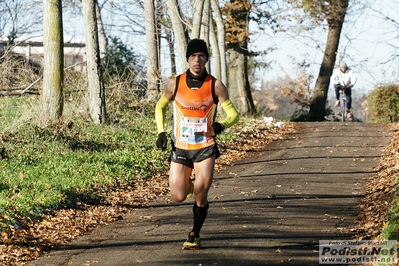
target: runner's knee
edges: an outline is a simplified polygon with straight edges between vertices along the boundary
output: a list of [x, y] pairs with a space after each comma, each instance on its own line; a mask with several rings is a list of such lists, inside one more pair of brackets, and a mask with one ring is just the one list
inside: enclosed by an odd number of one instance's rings
[[173, 200], [174, 201], [178, 203], [183, 202], [187, 197], [187, 192], [184, 193], [183, 191], [173, 192], [171, 190], [171, 196]]

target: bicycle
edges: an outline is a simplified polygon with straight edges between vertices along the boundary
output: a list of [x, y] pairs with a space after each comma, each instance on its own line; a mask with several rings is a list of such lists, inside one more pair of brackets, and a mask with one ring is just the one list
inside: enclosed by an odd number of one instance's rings
[[346, 88], [345, 87], [341, 87], [339, 90], [339, 102], [341, 121], [343, 122], [347, 121], [345, 120], [353, 121], [352, 115], [349, 111], [348, 109], [347, 96], [345, 92]]

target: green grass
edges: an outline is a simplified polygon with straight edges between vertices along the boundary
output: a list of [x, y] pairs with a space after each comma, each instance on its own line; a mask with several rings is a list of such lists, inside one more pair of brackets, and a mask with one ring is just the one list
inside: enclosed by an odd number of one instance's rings
[[147, 178], [165, 167], [164, 163], [167, 153], [155, 148], [156, 130], [153, 113], [145, 115], [136, 113], [132, 110], [128, 111], [118, 124], [106, 125], [100, 125], [92, 123], [84, 116], [76, 115], [64, 118], [55, 124], [49, 125], [37, 118], [37, 114], [32, 112], [35, 101], [30, 98], [0, 98], [0, 149], [4, 149], [3, 155], [0, 161], [0, 228], [14, 221], [16, 217], [25, 216], [35, 217], [41, 214], [43, 210], [51, 209], [70, 204], [78, 198], [96, 198], [99, 189], [125, 183], [137, 177]]

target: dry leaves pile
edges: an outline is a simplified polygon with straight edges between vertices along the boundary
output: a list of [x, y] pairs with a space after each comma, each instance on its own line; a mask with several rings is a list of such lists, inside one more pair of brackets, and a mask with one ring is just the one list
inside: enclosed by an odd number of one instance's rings
[[387, 224], [387, 215], [393, 199], [396, 193], [396, 183], [395, 181], [399, 173], [399, 123], [390, 124], [389, 127], [392, 131], [391, 139], [389, 144], [386, 148], [384, 153], [380, 161], [377, 174], [368, 180], [366, 196], [362, 200], [361, 208], [363, 209], [363, 213], [358, 216], [359, 220], [354, 228], [352, 229], [358, 239], [374, 239], [378, 237], [382, 230]]
[[[158, 196], [167, 194], [169, 190], [166, 170], [150, 179], [143, 180], [137, 179], [129, 185], [113, 188], [108, 191], [100, 191], [102, 198], [97, 202], [78, 202], [71, 208], [57, 210], [43, 215], [40, 221], [33, 221], [25, 217], [20, 217], [18, 227], [11, 226], [1, 233], [0, 244], [0, 265], [23, 265], [28, 261], [33, 260], [39, 256], [45, 251], [67, 243], [73, 239], [101, 225], [109, 224], [116, 220], [123, 219], [123, 215], [127, 213], [130, 208], [148, 204], [154, 201]], [[230, 129], [236, 132], [237, 137], [232, 145], [219, 141], [218, 145], [222, 155], [217, 161], [216, 169], [217, 171], [229, 165], [234, 161], [252, 156], [255, 151], [274, 140], [283, 139], [286, 134], [293, 133], [300, 125], [288, 122], [281, 125], [266, 124], [264, 120], [254, 120], [246, 127], [234, 127]]]

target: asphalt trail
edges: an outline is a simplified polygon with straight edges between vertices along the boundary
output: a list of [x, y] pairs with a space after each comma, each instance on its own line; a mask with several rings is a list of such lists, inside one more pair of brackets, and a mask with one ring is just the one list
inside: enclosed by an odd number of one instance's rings
[[366, 180], [374, 175], [383, 151], [390, 139], [389, 131], [381, 125], [357, 123], [320, 122], [322, 123], [305, 123], [303, 129], [284, 140], [272, 142], [254, 156], [216, 174], [210, 193], [211, 203], [208, 216], [201, 233], [203, 249], [196, 251], [182, 251], [181, 246], [192, 225], [192, 199], [178, 205], [163, 204], [162, 200], [149, 207], [135, 209], [121, 220], [100, 228], [29, 263], [36, 266], [51, 265], [63, 266], [78, 265], [105, 265], [109, 266], [136, 265], [283, 265], [319, 265], [319, 240], [350, 239], [351, 235], [349, 229], [359, 213], [358, 202], [364, 196]]

